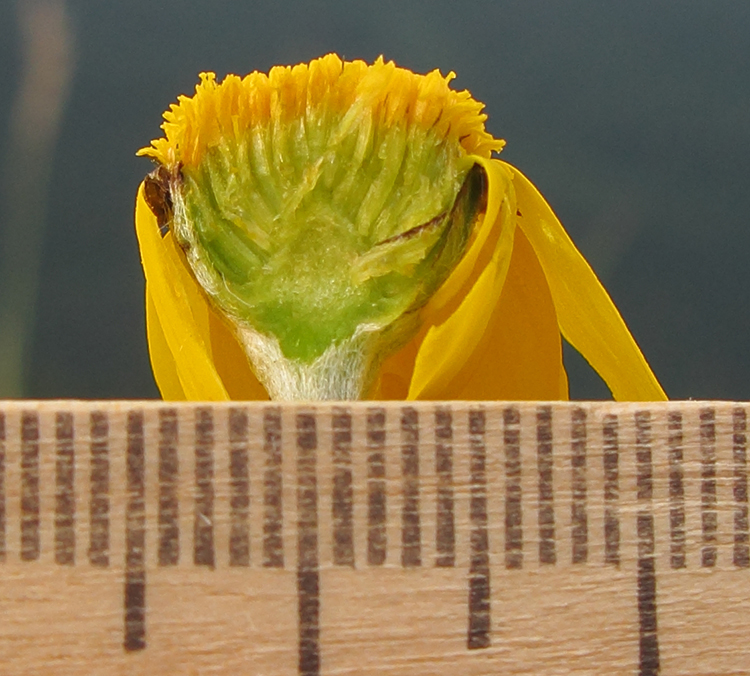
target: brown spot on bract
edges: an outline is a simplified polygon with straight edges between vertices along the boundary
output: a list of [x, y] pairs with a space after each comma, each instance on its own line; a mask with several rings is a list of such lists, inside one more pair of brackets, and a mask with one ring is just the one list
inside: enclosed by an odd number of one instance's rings
[[156, 217], [160, 234], [164, 237], [167, 233], [173, 216], [173, 205], [171, 193], [171, 176], [168, 170], [164, 166], [160, 166], [145, 177], [144, 184], [144, 197], [149, 207]]

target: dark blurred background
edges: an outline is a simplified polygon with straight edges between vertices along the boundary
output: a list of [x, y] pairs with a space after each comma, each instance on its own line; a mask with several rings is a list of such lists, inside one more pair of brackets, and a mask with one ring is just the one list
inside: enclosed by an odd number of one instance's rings
[[[6, 0], [0, 3], [0, 159], [3, 168], [0, 207], [0, 297], [5, 296], [4, 354], [22, 354], [26, 367], [19, 375], [0, 377], [5, 396], [60, 397], [157, 397], [151, 376], [144, 333], [143, 284], [132, 219], [135, 190], [151, 164], [134, 152], [160, 134], [161, 113], [181, 93], [192, 93], [200, 70], [243, 73], [308, 60], [331, 51], [370, 61], [381, 54], [414, 71], [456, 71], [456, 88], [466, 88], [487, 105], [489, 131], [509, 142], [502, 156], [522, 169], [539, 186], [607, 287], [671, 397], [750, 399], [750, 272], [750, 4], [744, 0], [629, 0], [619, 3], [597, 0], [329, 1], [67, 0]], [[573, 353], [568, 354], [574, 396], [597, 398], [607, 393]], [[8, 235], [12, 225], [28, 234], [20, 243]]]

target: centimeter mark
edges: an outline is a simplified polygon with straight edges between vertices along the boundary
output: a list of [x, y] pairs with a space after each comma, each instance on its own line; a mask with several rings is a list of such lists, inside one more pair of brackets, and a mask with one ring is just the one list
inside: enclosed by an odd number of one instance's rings
[[[366, 553], [364, 562], [355, 561], [353, 453], [353, 418], [351, 410], [341, 406], [331, 409], [332, 494], [331, 499], [332, 559], [334, 566], [376, 568], [386, 564], [389, 543], [386, 536], [388, 473], [393, 471], [401, 491], [400, 540], [391, 545], [400, 549], [401, 568], [456, 567], [455, 410], [442, 404], [431, 410], [408, 405], [396, 410], [398, 424], [389, 432], [387, 408], [372, 405], [365, 412], [366, 480]], [[481, 406], [464, 410], [469, 471], [469, 520], [466, 647], [470, 650], [488, 649], [492, 643], [491, 572], [491, 513], [489, 507], [488, 456], [499, 457], [504, 476], [504, 567], [512, 570], [524, 567], [522, 467], [520, 408], [508, 405], [496, 421]], [[595, 434], [601, 441], [603, 481], [603, 562], [621, 566], [620, 466], [622, 417], [606, 413], [595, 427], [582, 407], [569, 408], [570, 439], [553, 439], [553, 407], [544, 404], [535, 408], [538, 565], [555, 566], [561, 527], [556, 530], [553, 449], [570, 444], [570, 514], [571, 564], [591, 562], [589, 513], [588, 444]], [[229, 566], [251, 566], [250, 469], [256, 465], [262, 475], [262, 549], [255, 564], [268, 568], [285, 568], [281, 407], [266, 406], [257, 420], [261, 443], [257, 465], [251, 462], [251, 429], [257, 422], [244, 407], [228, 408], [229, 528]], [[321, 672], [319, 493], [318, 461], [320, 416], [313, 409], [296, 411], [293, 431], [296, 460], [298, 667], [300, 676], [315, 676]], [[636, 470], [637, 602], [639, 621], [639, 675], [654, 676], [659, 673], [653, 447], [655, 425], [649, 410], [633, 413]], [[146, 440], [143, 411], [131, 409], [126, 420], [126, 458], [124, 650], [130, 652], [146, 649]], [[158, 468], [157, 565], [176, 566], [180, 560], [180, 412], [175, 406], [158, 408], [157, 444]], [[216, 565], [214, 530], [216, 426], [215, 410], [205, 406], [194, 408], [193, 565], [214, 569]], [[76, 565], [75, 419], [73, 414], [62, 410], [54, 415], [55, 500], [54, 505], [54, 561], [59, 566]], [[90, 469], [88, 564], [97, 567], [110, 566], [110, 434], [108, 413], [94, 410], [88, 414]], [[20, 412], [20, 560], [34, 561], [40, 558], [40, 458], [43, 441], [38, 411]], [[717, 425], [715, 409], [706, 406], [698, 411], [700, 466], [700, 567], [715, 568], [718, 556]], [[683, 413], [669, 410], [666, 417], [668, 463], [669, 567], [686, 569], [685, 450]], [[732, 562], [736, 568], [750, 568], [750, 528], [748, 512], [747, 421], [745, 408], [736, 407], [731, 414], [733, 529]], [[434, 449], [435, 489], [435, 558], [430, 562], [423, 558], [422, 495], [419, 449]], [[0, 563], [7, 560], [6, 522], [8, 425], [5, 413], [0, 410]], [[434, 438], [421, 434], [420, 419], [428, 410], [433, 416]], [[497, 442], [488, 443], [489, 424], [497, 425]], [[399, 448], [398, 456], [389, 459], [388, 448]], [[395, 431], [398, 442], [386, 438]]]
[[637, 514], [638, 568], [637, 586], [639, 619], [640, 676], [655, 676], [659, 673], [660, 662], [657, 632], [655, 548], [653, 506], [653, 472], [651, 442], [651, 417], [649, 412], [636, 412], [635, 416], [636, 434], [637, 490], [638, 510]]
[[298, 669], [300, 676], [316, 676], [320, 671], [320, 628], [319, 624], [320, 604], [319, 594], [320, 588], [318, 553], [318, 495], [316, 465], [316, 452], [318, 447], [316, 418], [313, 413], [301, 413], [296, 416], [297, 449], [298, 570], [297, 574], [298, 588], [299, 648]]
[[487, 498], [487, 468], [485, 433], [485, 415], [483, 410], [471, 410], [469, 414], [470, 486], [471, 497], [470, 508], [471, 533], [470, 545], [471, 549], [469, 579], [469, 622], [467, 644], [468, 649], [480, 649], [489, 647], [491, 640], [490, 571]]

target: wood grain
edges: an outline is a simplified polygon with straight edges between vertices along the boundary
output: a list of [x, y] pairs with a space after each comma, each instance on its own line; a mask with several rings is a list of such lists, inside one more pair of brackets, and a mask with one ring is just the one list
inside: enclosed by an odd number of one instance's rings
[[158, 402], [0, 401], [0, 672], [5, 676], [118, 674], [303, 676], [546, 674], [750, 675], [750, 546], [747, 483], [747, 404], [724, 402], [678, 402], [666, 404], [453, 402], [366, 402], [311, 405], [229, 404], [169, 404]]

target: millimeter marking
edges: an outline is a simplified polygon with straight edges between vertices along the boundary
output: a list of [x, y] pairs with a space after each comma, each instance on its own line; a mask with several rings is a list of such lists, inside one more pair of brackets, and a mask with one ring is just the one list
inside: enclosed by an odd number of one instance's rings
[[639, 656], [640, 654], [639, 676], [657, 676], [660, 669], [660, 660], [657, 630], [656, 586], [654, 519], [652, 510], [653, 488], [653, 472], [651, 442], [651, 414], [642, 410], [635, 414], [638, 511], [637, 516], [638, 566]]
[[124, 649], [130, 652], [146, 649], [146, 635], [145, 614], [146, 610], [145, 529], [146, 524], [145, 511], [145, 466], [144, 417], [142, 411], [131, 411], [127, 418], [127, 446], [126, 450], [127, 470], [125, 583], [124, 598], [125, 614]]
[[352, 416], [346, 408], [336, 407], [333, 412], [332, 422], [333, 440], [333, 463], [334, 467], [332, 511], [333, 531], [333, 560], [335, 565], [355, 568], [354, 545], [352, 469], [351, 449], [352, 439]]
[[470, 410], [469, 415], [470, 487], [470, 520], [472, 529], [470, 538], [469, 603], [469, 622], [467, 644], [468, 649], [489, 648], [491, 641], [490, 574], [487, 497], [487, 471], [486, 467], [485, 414], [483, 410]]
[[55, 511], [55, 560], [57, 564], [72, 566], [75, 562], [75, 464], [73, 415], [69, 412], [57, 412], [56, 417], [56, 478]]
[[93, 411], [90, 415], [89, 423], [90, 437], [90, 505], [89, 509], [90, 529], [90, 540], [88, 554], [91, 565], [104, 568], [109, 565], [110, 522], [109, 517], [110, 506], [109, 455], [109, 424], [107, 414], [102, 411]]
[[0, 563], [6, 562], [6, 513], [5, 472], [6, 456], [5, 445], [6, 435], [5, 416], [4, 412], [0, 411]]
[[685, 525], [683, 451], [683, 425], [682, 414], [678, 411], [668, 413], [669, 487], [670, 511], [670, 565], [672, 569], [681, 569], [686, 567], [686, 536]]
[[438, 483], [437, 487], [436, 544], [437, 554], [435, 562], [436, 567], [453, 567], [455, 563], [455, 527], [454, 504], [453, 467], [453, 445], [452, 414], [449, 408], [440, 406], [435, 412], [435, 466]]
[[159, 533], [158, 560], [159, 566], [176, 566], [179, 562], [180, 548], [178, 486], [179, 482], [179, 464], [178, 447], [179, 439], [177, 410], [173, 408], [166, 408], [159, 411], [159, 486], [158, 527]]
[[539, 538], [539, 559], [542, 564], [553, 565], [557, 562], [555, 539], [554, 488], [553, 484], [552, 429], [552, 411], [551, 406], [540, 406], [537, 411], [537, 455], [539, 506], [538, 516]]
[[316, 417], [310, 413], [299, 413], [296, 418], [297, 434], [297, 483], [298, 537], [298, 574], [299, 672], [300, 676], [317, 676], [320, 672], [320, 602], [319, 598], [320, 586], [318, 563], [318, 503], [316, 465], [317, 437]]
[[269, 568], [284, 568], [283, 534], [282, 471], [281, 438], [281, 411], [279, 407], [270, 407], [265, 410], [263, 416], [263, 448], [265, 459], [263, 504], [264, 505], [263, 542], [263, 566]]
[[39, 475], [39, 420], [37, 412], [23, 411], [21, 425], [21, 559], [25, 561], [37, 560], [40, 555], [40, 536], [39, 532], [40, 516]]
[[229, 413], [229, 433], [230, 457], [229, 461], [230, 479], [230, 520], [229, 565], [233, 566], [246, 567], [250, 565], [250, 529], [249, 525], [250, 505], [249, 438], [248, 416], [247, 412], [239, 408], [230, 408]]
[[403, 495], [402, 518], [401, 566], [405, 568], [414, 568], [422, 565], [421, 544], [420, 493], [419, 440], [419, 415], [416, 409], [412, 407], [404, 407], [401, 416], [401, 431], [402, 491]]
[[716, 566], [717, 550], [717, 537], [718, 523], [715, 438], [715, 421], [713, 408], [701, 409], [700, 416], [700, 442], [702, 467], [701, 468], [701, 492], [702, 542], [701, 561], [703, 567], [712, 567]]
[[619, 485], [619, 448], [618, 419], [612, 414], [604, 416], [602, 428], [604, 483], [604, 517], [605, 563], [620, 567], [620, 528], [619, 505], [620, 492]]
[[214, 431], [213, 414], [210, 408], [196, 408], [195, 433], [195, 489], [194, 540], [194, 564], [211, 568], [215, 567], [214, 528], [214, 495], [213, 484], [214, 464], [213, 457]]
[[367, 449], [368, 455], [367, 462], [368, 528], [367, 551], [367, 563], [371, 566], [381, 566], [385, 563], [387, 551], [386, 519], [387, 515], [386, 494], [386, 471], [384, 450], [386, 441], [385, 418], [385, 410], [379, 407], [367, 409]]
[[746, 411], [741, 408], [735, 408], [733, 412], [733, 448], [734, 478], [733, 495], [735, 502], [734, 527], [735, 531], [734, 536], [733, 562], [737, 567], [744, 568], [750, 567], [750, 527], [748, 521], [748, 481], [747, 458], [747, 420]]
[[514, 407], [509, 407], [503, 410], [503, 434], [505, 458], [505, 566], [509, 569], [521, 569], [523, 562], [522, 499], [521, 476], [520, 417], [518, 409]]
[[[99, 568], [92, 580], [123, 579], [121, 656], [163, 647], [160, 607], [146, 624], [148, 566], [163, 568], [151, 583], [160, 585], [194, 565], [201, 587], [237, 597], [254, 574], [272, 582], [270, 598], [296, 601], [296, 616], [273, 615], [274, 628], [294, 624], [281, 649], [296, 647], [298, 675], [318, 676], [336, 668], [341, 639], [328, 631], [356, 633], [347, 609], [326, 605], [326, 594], [361, 586], [363, 600], [378, 592], [394, 608], [394, 626], [379, 634], [383, 605], [362, 623], [380, 640], [389, 631], [424, 631], [424, 615], [411, 626], [399, 626], [398, 585], [422, 586], [422, 604], [435, 603], [435, 622], [457, 617], [456, 635], [442, 634], [455, 656], [481, 654], [488, 664], [508, 650], [505, 638], [518, 618], [506, 606], [515, 584], [528, 585], [531, 591], [562, 579], [564, 569], [588, 585], [610, 569], [618, 595], [625, 583], [637, 628], [632, 670], [643, 676], [669, 672], [675, 633], [674, 603], [688, 605], [692, 599], [674, 596], [680, 580], [719, 579], [729, 571], [740, 588], [750, 566], [746, 406], [715, 403], [670, 407], [595, 405], [416, 403], [406, 405], [353, 403], [317, 406], [140, 404], [114, 409], [103, 403], [55, 409], [50, 405], [21, 405], [0, 409], [0, 564], [23, 567], [22, 581], [49, 569], [83, 586], [86, 567]], [[111, 485], [110, 468], [116, 478], [125, 470], [125, 486]], [[165, 599], [164, 587], [156, 587], [149, 599]], [[347, 618], [333, 628], [330, 617]], [[259, 620], [252, 640], [265, 629]]]
[[572, 487], [571, 515], [572, 533], [572, 563], [577, 564], [586, 562], [588, 558], [588, 528], [587, 505], [587, 480], [586, 476], [587, 462], [587, 433], [586, 412], [581, 408], [574, 408], [571, 417], [571, 457]]

